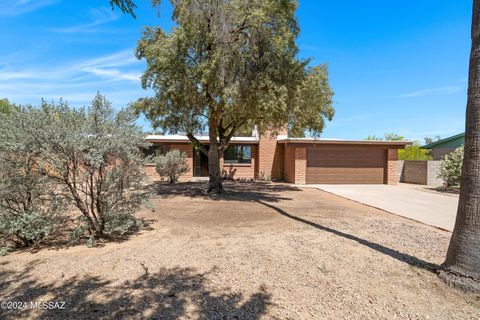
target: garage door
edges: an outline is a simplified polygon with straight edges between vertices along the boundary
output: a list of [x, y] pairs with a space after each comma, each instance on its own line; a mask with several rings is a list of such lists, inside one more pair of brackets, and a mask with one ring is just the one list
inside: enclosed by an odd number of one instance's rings
[[357, 149], [337, 148], [327, 148], [307, 148], [307, 161], [306, 184], [383, 184], [384, 180], [386, 160], [386, 150], [361, 148]]

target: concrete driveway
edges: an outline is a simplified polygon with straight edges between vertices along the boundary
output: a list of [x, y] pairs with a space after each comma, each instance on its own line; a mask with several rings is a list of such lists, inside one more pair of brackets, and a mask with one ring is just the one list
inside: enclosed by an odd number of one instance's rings
[[309, 185], [306, 187], [313, 187], [328, 192], [371, 206], [433, 226], [447, 230], [452, 231], [454, 226], [458, 202], [458, 195], [445, 194], [424, 190], [420, 187], [411, 185], [404, 185]]

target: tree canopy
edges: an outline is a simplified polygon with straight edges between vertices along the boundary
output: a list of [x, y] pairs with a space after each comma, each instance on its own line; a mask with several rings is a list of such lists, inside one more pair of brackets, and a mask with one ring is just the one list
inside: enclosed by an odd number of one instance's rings
[[300, 30], [295, 17], [297, 1], [251, 0], [179, 0], [172, 2], [175, 27], [167, 32], [159, 27], [147, 28], [137, 47], [137, 58], [146, 60], [147, 68], [142, 78], [142, 87], [154, 89], [155, 97], [142, 99], [136, 104], [137, 110], [142, 111], [155, 127], [171, 133], [184, 132], [201, 151], [206, 152], [195, 138], [195, 134], [208, 128], [210, 139], [210, 157], [218, 157], [223, 153], [233, 135], [240, 130], [252, 129], [255, 124], [260, 132], [283, 129], [287, 125], [295, 132], [309, 131], [318, 135], [325, 127], [325, 119], [331, 120], [334, 114], [332, 103], [333, 92], [329, 85], [327, 65], [309, 66], [309, 60], [299, 59], [296, 41]]
[[370, 135], [365, 138], [365, 140], [376, 141], [380, 141], [384, 140], [389, 141], [401, 141], [405, 140], [405, 137], [398, 134], [392, 133], [387, 133], [389, 132], [385, 133], [383, 137], [374, 135]]
[[123, 12], [129, 14], [134, 17], [135, 17], [134, 8], [135, 10], [136, 6], [135, 3], [131, 0], [110, 0], [110, 4], [112, 7], [112, 9], [116, 7], [117, 7]]
[[11, 103], [10, 103], [8, 99], [0, 99], [0, 113], [7, 114], [11, 113], [13, 110], [15, 106]]

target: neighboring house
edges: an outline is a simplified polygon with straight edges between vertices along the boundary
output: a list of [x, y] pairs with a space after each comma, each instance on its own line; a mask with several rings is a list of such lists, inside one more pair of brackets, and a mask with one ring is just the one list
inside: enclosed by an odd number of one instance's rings
[[[358, 141], [334, 140], [311, 138], [289, 138], [284, 132], [276, 136], [269, 135], [245, 137], [234, 137], [221, 160], [222, 173], [226, 177], [233, 179], [247, 179], [264, 178], [298, 184], [394, 184], [398, 182], [397, 165], [397, 150], [402, 149], [411, 142], [403, 141]], [[182, 177], [183, 180], [195, 177], [208, 177], [208, 158], [199, 151], [194, 149], [186, 136], [182, 135], [150, 135], [146, 139], [154, 145], [149, 151], [153, 153], [161, 153], [171, 149], [179, 149], [187, 154], [190, 171]], [[146, 172], [152, 176], [156, 175], [154, 165], [147, 165]], [[208, 136], [198, 136], [199, 141], [208, 145]]]
[[442, 160], [445, 155], [453, 151], [464, 144], [465, 140], [465, 132], [460, 134], [456, 135], [440, 140], [431, 143], [420, 147], [423, 149], [430, 149], [432, 154], [433, 160]]

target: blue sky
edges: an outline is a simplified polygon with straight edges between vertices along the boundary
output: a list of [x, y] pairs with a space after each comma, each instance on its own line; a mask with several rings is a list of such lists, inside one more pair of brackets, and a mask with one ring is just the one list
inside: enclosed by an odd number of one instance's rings
[[[412, 139], [438, 135], [445, 137], [464, 131], [468, 62], [470, 44], [471, 0], [361, 1], [326, 1], [300, 0], [298, 14], [301, 32], [298, 42], [302, 57], [311, 57], [313, 64], [328, 63], [330, 70], [330, 80], [335, 93], [336, 116], [324, 131], [323, 138], [362, 139], [371, 134], [381, 135], [385, 132], [395, 132]], [[142, 89], [138, 79], [145, 67], [144, 62], [136, 60], [133, 50], [145, 26], [161, 25], [164, 29], [172, 26], [170, 19], [171, 9], [166, 0], [159, 11], [150, 6], [150, 0], [137, 0], [137, 20], [111, 9], [107, 0], [0, 0], [0, 98], [5, 97], [16, 103], [38, 104], [42, 97], [48, 100], [58, 100], [61, 96], [75, 106], [87, 105], [98, 89], [103, 93], [119, 108], [140, 97], [152, 94]]]

